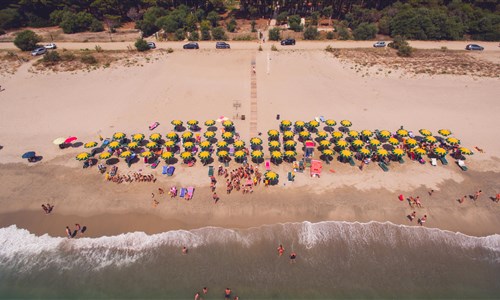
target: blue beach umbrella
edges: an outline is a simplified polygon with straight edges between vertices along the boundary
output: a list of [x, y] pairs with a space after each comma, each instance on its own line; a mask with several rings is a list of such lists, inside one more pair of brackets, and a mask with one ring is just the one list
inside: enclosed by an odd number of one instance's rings
[[27, 159], [32, 158], [36, 156], [36, 153], [34, 151], [31, 151], [24, 153], [22, 156], [23, 159]]

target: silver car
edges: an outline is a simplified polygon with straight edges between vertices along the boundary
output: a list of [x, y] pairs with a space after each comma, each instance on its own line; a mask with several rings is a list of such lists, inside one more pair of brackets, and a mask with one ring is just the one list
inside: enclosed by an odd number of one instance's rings
[[46, 53], [47, 51], [48, 50], [44, 47], [40, 47], [35, 49], [31, 52], [32, 57], [33, 56], [42, 55]]

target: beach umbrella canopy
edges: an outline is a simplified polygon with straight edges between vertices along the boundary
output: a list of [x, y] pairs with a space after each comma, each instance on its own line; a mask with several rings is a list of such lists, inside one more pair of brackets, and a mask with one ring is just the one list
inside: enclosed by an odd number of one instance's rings
[[262, 139], [258, 138], [259, 137], [255, 137], [250, 140], [251, 145], [257, 146], [262, 144]]
[[334, 126], [338, 123], [336, 121], [332, 119], [329, 119], [325, 121], [325, 124], [330, 127]]
[[308, 122], [308, 126], [312, 128], [314, 128], [319, 127], [320, 123], [319, 122], [315, 120], [312, 120]]
[[279, 151], [272, 151], [271, 154], [271, 158], [276, 159], [281, 159], [282, 157], [282, 153]]
[[284, 139], [293, 139], [294, 137], [294, 133], [291, 131], [285, 131], [283, 134]]
[[97, 146], [97, 142], [91, 141], [93, 142], [89, 142], [84, 144], [84, 148], [92, 148]]
[[388, 155], [388, 151], [384, 149], [377, 149], [376, 154], [377, 152], [377, 155], [384, 157]]
[[174, 157], [174, 153], [169, 151], [166, 151], [161, 154], [162, 159], [168, 160]]
[[319, 139], [323, 139], [322, 140], [327, 138], [328, 137], [328, 133], [325, 131], [320, 131], [316, 134]]
[[193, 133], [189, 131], [187, 131], [182, 134], [182, 139], [189, 139], [193, 137]]
[[180, 126], [184, 123], [180, 120], [172, 120], [171, 123], [173, 125], [177, 127], [178, 126]]
[[321, 140], [320, 142], [320, 146], [324, 148], [328, 148], [327, 147], [331, 146], [331, 142], [328, 140]]
[[340, 152], [340, 156], [344, 158], [351, 158], [353, 155], [351, 151], [346, 149], [345, 149]]
[[190, 126], [198, 125], [199, 122], [196, 120], [190, 120], [186, 122], [188, 123], [187, 124]]
[[122, 132], [118, 132], [114, 133], [112, 137], [114, 141], [115, 140], [120, 140], [124, 138], [125, 136], [126, 135]]
[[141, 155], [139, 156], [144, 157], [148, 157], [148, 158], [153, 156], [153, 153], [150, 151], [145, 151], [139, 154]]
[[222, 134], [222, 138], [225, 140], [229, 140], [229, 139], [233, 138], [233, 133], [229, 131], [227, 131]]
[[216, 134], [214, 134], [216, 133], [212, 131], [208, 131], [204, 133], [204, 137], [208, 139], [210, 139], [214, 138]]
[[414, 150], [416, 154], [421, 155], [426, 155], [427, 153], [427, 151], [425, 149], [421, 148], [417, 148]]
[[397, 139], [393, 137], [392, 137], [390, 138], [389, 138], [387, 142], [392, 145], [394, 146], [399, 145], [400, 141]]
[[120, 147], [121, 146], [119, 142], [117, 141], [113, 141], [109, 143], [108, 146], [110, 149], [114, 150]]
[[224, 121], [223, 121], [222, 125], [226, 128], [232, 127], [234, 124], [231, 120], [226, 120]]
[[305, 126], [305, 122], [298, 120], [300, 121], [296, 121], [294, 125], [296, 128], [301, 128]]
[[358, 139], [357, 139], [353, 141], [352, 140], [352, 144], [355, 148], [359, 148], [363, 147], [364, 143], [364, 142]]
[[245, 142], [241, 140], [237, 140], [239, 141], [235, 141], [233, 144], [236, 149], [241, 149], [245, 147]]
[[383, 130], [379, 132], [380, 137], [385, 138], [389, 138], [391, 136], [391, 132], [390, 132], [387, 130]]
[[209, 151], [201, 151], [198, 155], [199, 158], [203, 161], [208, 160], [210, 158], [211, 154]]
[[78, 139], [76, 138], [78, 137], [71, 136], [73, 137], [69, 137], [63, 142], [66, 143], [70, 143]]
[[173, 147], [177, 144], [172, 140], [168, 140], [170, 141], [166, 141], [164, 144], [165, 146], [171, 148], [169, 147]]
[[329, 149], [326, 149], [322, 151], [322, 154], [329, 157], [333, 156], [334, 154], [333, 150]]
[[153, 149], [157, 147], [159, 145], [155, 142], [151, 141], [152, 142], [148, 142], [146, 145], [146, 148], [151, 149]]
[[447, 142], [451, 145], [456, 145], [460, 144], [460, 141], [457, 139], [453, 137], [450, 137], [446, 139], [446, 143]]
[[302, 130], [299, 134], [299, 138], [300, 136], [301, 138], [306, 139], [310, 137], [310, 132], [305, 130], [303, 132]]
[[56, 138], [53, 142], [53, 144], [58, 145], [60, 145], [64, 143], [66, 139], [62, 137], [58, 137], [60, 138]]
[[223, 148], [227, 147], [228, 143], [225, 141], [221, 141], [217, 142], [216, 146], [219, 148]]
[[419, 131], [421, 135], [426, 137], [427, 136], [432, 136], [432, 134], [429, 130], [425, 129], [420, 129]]
[[474, 153], [469, 149], [464, 147], [460, 147], [459, 150], [462, 155], [471, 155]]
[[192, 158], [192, 152], [188, 151], [183, 152], [181, 154], [181, 158], [184, 160], [188, 160]]
[[349, 131], [348, 135], [353, 138], [358, 138], [359, 134], [358, 131], [352, 130], [350, 131]]
[[288, 158], [292, 158], [296, 156], [297, 155], [296, 151], [288, 150], [284, 152], [284, 156]]
[[281, 127], [284, 128], [290, 128], [292, 124], [290, 120], [282, 120], [280, 123]]
[[437, 141], [437, 139], [433, 136], [426, 136], [425, 139], [426, 142], [429, 143], [436, 143]]
[[144, 134], [140, 133], [136, 133], [138, 134], [135, 134], [132, 136], [132, 140], [137, 142], [141, 142], [144, 138], [145, 137]]
[[216, 121], [215, 123], [215, 120], [211, 119], [204, 122], [205, 126], [211, 126], [215, 125]]
[[154, 134], [151, 134], [149, 138], [151, 141], [158, 142], [161, 138], [162, 137], [161, 134], [157, 133], [152, 133]]
[[404, 150], [400, 149], [401, 148], [397, 148], [392, 151], [392, 152], [395, 156], [400, 157], [401, 157], [405, 154]]
[[452, 134], [452, 132], [450, 130], [446, 129], [441, 129], [437, 131], [439, 132], [438, 133], [441, 135], [446, 137]]
[[444, 156], [448, 153], [447, 152], [444, 148], [440, 147], [436, 147], [436, 149], [435, 147], [433, 151], [436, 155], [440, 156]]
[[263, 152], [259, 150], [255, 150], [251, 152], [251, 157], [254, 158], [262, 158], [263, 156]]
[[339, 123], [343, 126], [346, 127], [350, 127], [352, 126], [352, 122], [348, 120], [343, 120]]
[[333, 138], [335, 139], [339, 139], [343, 137], [343, 133], [339, 131], [336, 131], [332, 133]]
[[380, 146], [381, 143], [380, 140], [373, 138], [375, 139], [371, 139], [369, 142], [369, 144], [372, 146], [376, 146], [374, 147]]
[[371, 153], [371, 151], [365, 148], [361, 148], [360, 150], [359, 148], [359, 153], [360, 153], [365, 156], [369, 156]]
[[211, 142], [209, 141], [204, 141], [200, 143], [200, 145], [201, 149], [205, 150], [209, 148], [210, 148], [211, 144]]
[[107, 159], [111, 157], [111, 153], [106, 151], [107, 152], [102, 152], [99, 156], [100, 159]]
[[191, 149], [194, 147], [194, 143], [192, 142], [185, 142], [183, 145], [183, 146], [186, 150], [190, 150]]
[[406, 144], [410, 147], [412, 148], [418, 145], [418, 143], [416, 139], [410, 138], [406, 140]]
[[177, 141], [179, 138], [178, 134], [175, 132], [171, 132], [167, 133], [166, 137], [170, 140]]
[[90, 158], [90, 154], [86, 152], [81, 152], [83, 153], [79, 153], [76, 157], [77, 160], [81, 161], [86, 160]]
[[240, 150], [239, 150], [235, 152], [234, 155], [235, 158], [240, 159], [246, 156], [246, 153], [244, 151]]
[[123, 151], [120, 155], [120, 157], [125, 158], [127, 158], [131, 156], [132, 154], [132, 152], [130, 151]]
[[221, 150], [217, 152], [217, 156], [220, 158], [223, 158], [228, 157], [229, 154], [228, 151], [224, 150]]
[[127, 147], [130, 149], [135, 149], [139, 146], [138, 142], [131, 142], [129, 143], [128, 143]]
[[344, 148], [348, 146], [348, 143], [344, 140], [339, 140], [336, 142], [336, 146], [338, 146], [338, 147], [343, 149]]
[[279, 132], [277, 130], [271, 129], [273, 130], [270, 130], [267, 132], [269, 137], [274, 138], [279, 137]]
[[400, 136], [401, 137], [408, 137], [409, 135], [408, 131], [404, 129], [400, 129], [398, 130], [397, 130], [396, 134]]
[[369, 130], [365, 130], [367, 129], [361, 131], [361, 135], [368, 138], [372, 136], [373, 134], [373, 132]]
[[[36, 153], [34, 151], [31, 151], [24, 153], [22, 156], [23, 159], [27, 159], [32, 158], [36, 156]], [[87, 154], [89, 153], [83, 152]], [[78, 160], [78, 155], [77, 158]]]
[[275, 149], [280, 148], [281, 145], [280, 144], [278, 141], [270, 141], [268, 144], [270, 148], [274, 148]]
[[272, 171], [267, 171], [266, 173], [265, 171], [264, 177], [269, 180], [272, 181], [274, 181], [278, 180], [279, 176], [278, 174]]
[[296, 145], [296, 142], [292, 140], [289, 140], [284, 143], [284, 148], [287, 149], [294, 149]]

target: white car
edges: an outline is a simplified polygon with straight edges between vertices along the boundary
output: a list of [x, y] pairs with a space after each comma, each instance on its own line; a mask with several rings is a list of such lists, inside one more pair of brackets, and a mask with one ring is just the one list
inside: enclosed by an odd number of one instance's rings
[[373, 47], [385, 47], [386, 45], [387, 44], [383, 41], [380, 41], [376, 42], [374, 45], [373, 43]]
[[56, 49], [57, 47], [55, 43], [50, 43], [46, 45], [45, 44], [44, 48], [49, 49]]
[[47, 51], [48, 50], [44, 47], [42, 47], [34, 49], [31, 53], [32, 56], [36, 56], [45, 54]]

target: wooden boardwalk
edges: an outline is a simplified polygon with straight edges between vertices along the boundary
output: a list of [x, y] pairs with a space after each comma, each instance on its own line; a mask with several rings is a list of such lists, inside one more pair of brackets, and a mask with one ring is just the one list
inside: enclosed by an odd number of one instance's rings
[[254, 57], [251, 62], [251, 84], [250, 107], [250, 137], [255, 137], [257, 134], [257, 112], [258, 114], [257, 105], [258, 101], [257, 100], [257, 88], [256, 69], [256, 62]]

